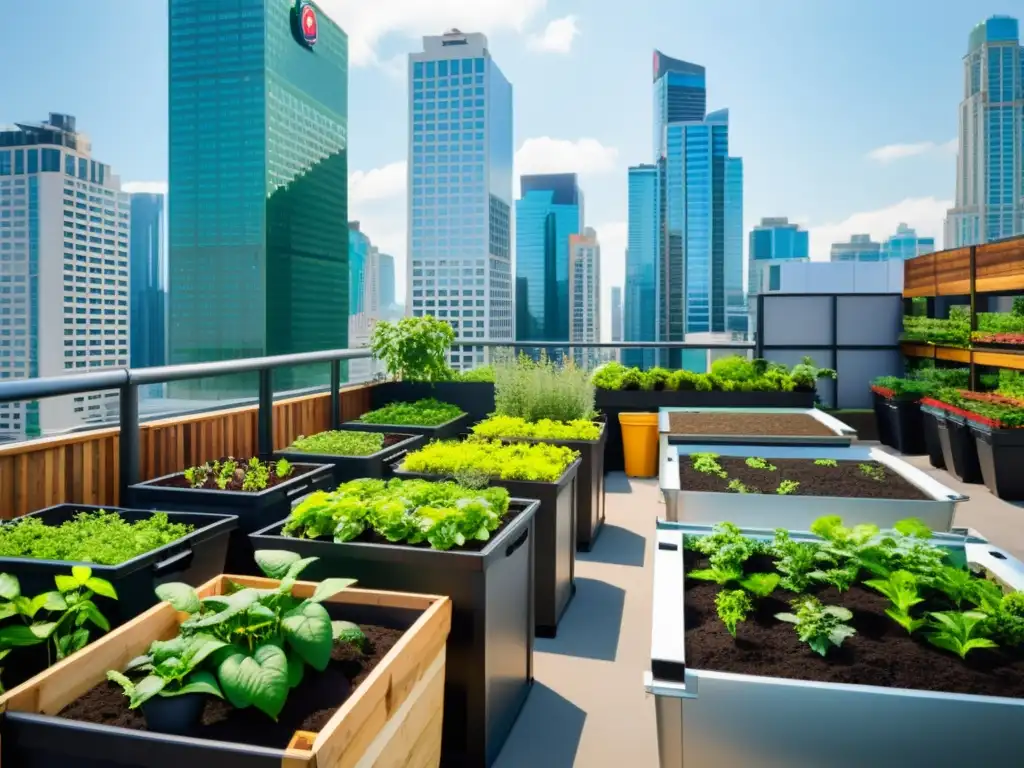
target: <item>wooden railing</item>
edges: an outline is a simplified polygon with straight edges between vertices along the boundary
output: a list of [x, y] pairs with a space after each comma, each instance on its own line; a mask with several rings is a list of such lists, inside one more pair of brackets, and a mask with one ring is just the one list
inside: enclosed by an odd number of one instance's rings
[[[114, 427], [39, 439], [0, 446], [0, 519], [8, 519], [63, 502], [113, 506], [119, 504], [119, 429]], [[199, 463], [229, 455], [247, 457], [257, 453], [257, 405], [247, 406], [147, 422], [141, 425], [141, 475], [144, 480], [179, 471]], [[330, 394], [326, 392], [274, 402], [274, 449], [285, 447], [298, 437], [330, 429]], [[365, 385], [342, 390], [340, 399], [341, 421], [352, 420], [370, 410], [370, 387]]]

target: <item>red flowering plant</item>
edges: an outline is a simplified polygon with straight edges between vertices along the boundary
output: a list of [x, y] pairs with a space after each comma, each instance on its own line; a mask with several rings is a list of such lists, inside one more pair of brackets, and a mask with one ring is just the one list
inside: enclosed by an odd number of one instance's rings
[[995, 344], [1018, 345], [1024, 346], [1024, 332], [994, 332], [976, 331], [971, 334], [972, 341], [981, 344]]
[[960, 416], [970, 421], [988, 426], [993, 429], [1012, 429], [1024, 427], [1024, 404], [1017, 400], [992, 393], [982, 393], [951, 389], [944, 389], [931, 398], [922, 399], [922, 405], [932, 406]]

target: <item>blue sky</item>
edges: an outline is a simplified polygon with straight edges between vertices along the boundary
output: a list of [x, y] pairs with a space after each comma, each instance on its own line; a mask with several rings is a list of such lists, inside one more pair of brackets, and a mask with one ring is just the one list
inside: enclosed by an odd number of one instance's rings
[[[352, 210], [374, 242], [399, 257], [401, 290], [404, 285], [406, 114], [405, 54], [418, 48], [422, 34], [439, 34], [450, 26], [489, 34], [491, 52], [514, 86], [517, 163], [523, 172], [580, 171], [589, 222], [602, 236], [605, 286], [622, 281], [626, 217], [626, 167], [651, 160], [651, 53], [653, 48], [707, 67], [710, 109], [731, 109], [731, 152], [745, 159], [745, 230], [764, 216], [784, 215], [810, 226], [814, 255], [823, 256], [830, 241], [860, 230], [884, 237], [902, 220], [940, 238], [943, 212], [954, 195], [957, 110], [962, 88], [961, 60], [972, 25], [995, 13], [1024, 16], [1023, 0], [774, 0], [628, 0], [320, 0], [320, 6], [350, 33], [350, 155]], [[49, 110], [72, 113], [92, 139], [95, 156], [113, 165], [125, 182], [163, 182], [167, 177], [166, 1], [159, 0], [48, 0], [43, 22], [27, 3], [0, 1], [1, 122], [43, 118]]]

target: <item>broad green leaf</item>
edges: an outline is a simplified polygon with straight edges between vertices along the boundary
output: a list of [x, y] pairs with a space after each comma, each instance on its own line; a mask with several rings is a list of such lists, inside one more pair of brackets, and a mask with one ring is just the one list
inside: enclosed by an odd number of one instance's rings
[[136, 657], [130, 661], [129, 661], [124, 670], [126, 672], [138, 669], [141, 669], [147, 666], [151, 666], [153, 661], [153, 657], [149, 655], [142, 655]]
[[193, 669], [203, 662], [207, 657], [219, 650], [227, 646], [228, 644], [218, 639], [208, 635], [198, 635], [194, 637], [186, 652], [185, 658], [189, 669]]
[[315, 603], [320, 603], [356, 583], [356, 579], [338, 578], [327, 578], [320, 582], [317, 586], [310, 600]]
[[79, 586], [84, 586], [91, 576], [91, 568], [84, 566], [72, 566], [72, 576]]
[[298, 579], [299, 575], [311, 564], [320, 558], [315, 557], [310, 557], [306, 558], [303, 558], [291, 564], [282, 581], [289, 581], [293, 582]]
[[0, 647], [20, 647], [36, 645], [45, 642], [46, 637], [40, 637], [27, 625], [17, 624], [0, 628]]
[[63, 574], [55, 575], [55, 583], [59, 591], [63, 593], [72, 592], [78, 589], [80, 585], [78, 581], [72, 576], [68, 576]]
[[197, 592], [189, 585], [182, 583], [175, 582], [162, 584], [156, 587], [156, 594], [162, 600], [170, 603], [176, 610], [192, 614], [199, 612], [201, 604]]
[[62, 594], [58, 591], [53, 591], [45, 593], [46, 599], [44, 606], [45, 610], [55, 612], [62, 612], [68, 609], [68, 603]]
[[282, 630], [290, 646], [308, 663], [318, 671], [324, 670], [329, 662], [333, 644], [332, 635], [331, 619], [325, 608], [321, 604], [306, 601], [287, 613], [282, 620]]
[[112, 599], [117, 600], [118, 596], [116, 590], [110, 582], [104, 579], [97, 577], [90, 577], [85, 583], [86, 587], [98, 595]]
[[81, 628], [70, 634], [61, 636], [58, 639], [59, 660], [65, 658], [84, 648], [88, 644], [89, 638], [89, 631]]
[[256, 563], [264, 574], [270, 579], [283, 579], [292, 565], [301, 558], [297, 553], [281, 550], [257, 550], [255, 554]]
[[289, 688], [294, 688], [300, 684], [304, 676], [305, 661], [295, 652], [288, 654], [288, 678]]
[[129, 698], [129, 705], [130, 709], [135, 709], [145, 702], [162, 691], [166, 683], [163, 679], [155, 675], [148, 675], [136, 684]]
[[57, 622], [37, 622], [28, 627], [35, 636], [43, 640], [48, 639], [53, 633], [57, 626]]
[[35, 615], [40, 609], [45, 608], [50, 598], [50, 593], [41, 593], [31, 599], [28, 611], [30, 617], [34, 617]]
[[283, 707], [288, 693], [288, 661], [285, 652], [275, 645], [260, 645], [251, 656], [241, 652], [232, 653], [220, 664], [217, 675], [226, 698], [236, 709], [254, 706], [275, 720]]
[[204, 599], [203, 604], [214, 608], [216, 613], [201, 616], [196, 614], [182, 624], [182, 628], [189, 630], [215, 626], [249, 608], [259, 597], [257, 591], [252, 589], [243, 589], [242, 591], [226, 596], [218, 596]]
[[212, 673], [205, 671], [200, 671], [194, 673], [187, 678], [187, 682], [180, 688], [174, 691], [162, 690], [160, 695], [166, 697], [190, 694], [202, 694], [214, 696], [223, 699], [224, 697], [215, 677]]
[[7, 602], [0, 604], [0, 620], [2, 620], [10, 617], [16, 615], [16, 609], [12, 603]]
[[105, 632], [110, 631], [110, 626], [109, 622], [96, 605], [91, 601], [86, 601], [79, 606], [83, 616]]
[[5, 573], [0, 573], [0, 598], [11, 600], [20, 595], [20, 585], [18, 579], [13, 575]]

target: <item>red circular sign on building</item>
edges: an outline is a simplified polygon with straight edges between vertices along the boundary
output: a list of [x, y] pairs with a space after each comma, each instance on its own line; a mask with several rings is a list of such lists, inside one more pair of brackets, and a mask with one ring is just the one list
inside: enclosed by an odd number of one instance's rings
[[318, 34], [318, 20], [316, 12], [312, 5], [306, 2], [300, 2], [298, 9], [298, 22], [301, 41], [307, 46], [312, 47], [317, 42]]

